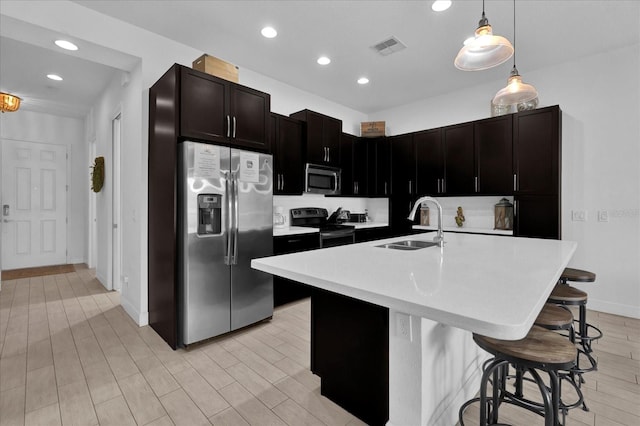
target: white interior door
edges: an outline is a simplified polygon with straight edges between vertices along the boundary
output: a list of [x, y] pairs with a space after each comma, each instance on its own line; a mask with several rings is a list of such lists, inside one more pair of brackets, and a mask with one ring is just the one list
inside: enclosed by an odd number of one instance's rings
[[66, 264], [66, 203], [67, 157], [66, 146], [7, 140], [2, 140], [2, 270], [12, 269], [61, 264]]

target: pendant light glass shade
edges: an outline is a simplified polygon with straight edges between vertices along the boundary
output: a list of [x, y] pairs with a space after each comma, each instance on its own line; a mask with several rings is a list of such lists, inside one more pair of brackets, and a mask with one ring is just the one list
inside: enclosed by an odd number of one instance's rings
[[[518, 111], [533, 109], [537, 108], [538, 100], [538, 93], [534, 86], [524, 83], [516, 67], [515, 56], [514, 51], [514, 63], [506, 86], [497, 92], [492, 101], [492, 112], [496, 115], [501, 115], [501, 113], [506, 113], [515, 106]], [[516, 30], [515, 19], [515, 0], [514, 1], [514, 45], [515, 43]]]
[[514, 49], [511, 43], [505, 37], [494, 35], [483, 10], [483, 14], [478, 27], [475, 32], [475, 37], [461, 48], [454, 61], [455, 68], [465, 71], [472, 71], [483, 70], [497, 66], [507, 61], [514, 54]]
[[524, 83], [521, 76], [519, 74], [515, 64], [508, 80], [507, 86], [498, 91], [492, 100], [492, 104], [502, 106], [516, 104], [527, 103], [538, 97], [538, 93], [534, 86]]
[[0, 110], [2, 113], [7, 112], [14, 112], [18, 110], [20, 106], [21, 98], [14, 95], [8, 93], [0, 92]]

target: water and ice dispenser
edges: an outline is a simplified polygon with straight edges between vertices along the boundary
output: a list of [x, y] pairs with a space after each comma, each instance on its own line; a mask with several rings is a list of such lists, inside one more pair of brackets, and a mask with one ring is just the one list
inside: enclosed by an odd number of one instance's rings
[[222, 234], [222, 217], [221, 213], [222, 201], [222, 195], [218, 194], [199, 194], [197, 198], [198, 204], [198, 224], [197, 235], [218, 235]]

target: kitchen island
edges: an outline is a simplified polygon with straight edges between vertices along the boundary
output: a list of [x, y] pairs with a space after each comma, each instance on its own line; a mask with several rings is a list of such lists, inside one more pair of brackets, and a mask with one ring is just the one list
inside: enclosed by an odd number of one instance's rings
[[389, 425], [418, 424], [456, 424], [458, 407], [478, 390], [481, 364], [487, 356], [472, 342], [471, 332], [495, 338], [515, 340], [525, 336], [576, 248], [576, 243], [564, 241], [447, 233], [444, 247], [435, 246], [414, 250], [402, 250], [380, 247], [401, 240], [431, 241], [435, 232], [252, 260], [252, 266], [256, 269], [303, 283], [332, 294], [388, 309], [388, 341]]

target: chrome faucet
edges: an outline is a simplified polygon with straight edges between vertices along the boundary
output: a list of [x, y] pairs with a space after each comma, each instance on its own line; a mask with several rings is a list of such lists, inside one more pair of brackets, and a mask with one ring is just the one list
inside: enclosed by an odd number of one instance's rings
[[436, 206], [438, 211], [438, 228], [436, 237], [433, 238], [433, 241], [438, 243], [439, 247], [444, 247], [444, 238], [442, 224], [442, 207], [439, 202], [435, 199], [429, 196], [423, 196], [416, 201], [407, 219], [413, 221], [416, 212], [419, 206], [424, 202], [429, 201], [433, 202]]

